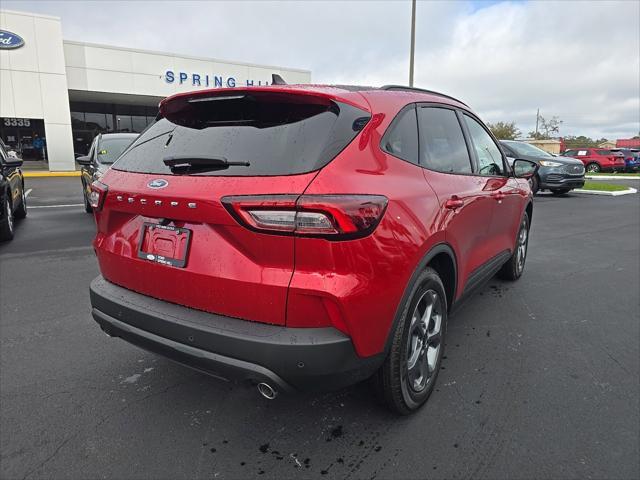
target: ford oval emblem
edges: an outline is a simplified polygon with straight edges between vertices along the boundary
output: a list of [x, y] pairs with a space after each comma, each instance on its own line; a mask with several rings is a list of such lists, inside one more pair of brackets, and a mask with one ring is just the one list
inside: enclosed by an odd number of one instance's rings
[[150, 188], [155, 189], [159, 189], [167, 187], [169, 183], [167, 180], [163, 179], [155, 179], [148, 182], [147, 186]]
[[25, 42], [20, 36], [11, 32], [4, 30], [0, 30], [0, 49], [15, 49], [23, 46]]

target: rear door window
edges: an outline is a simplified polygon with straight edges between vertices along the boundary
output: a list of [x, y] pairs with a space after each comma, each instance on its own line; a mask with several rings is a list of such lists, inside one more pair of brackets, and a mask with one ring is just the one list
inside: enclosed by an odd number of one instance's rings
[[235, 95], [220, 96], [215, 94], [210, 97], [200, 95], [184, 99], [178, 99], [168, 104], [162, 118], [145, 131], [114, 164], [114, 169], [140, 173], [171, 174], [171, 170], [162, 160], [172, 157], [204, 157], [249, 164], [186, 174], [226, 176], [262, 176], [299, 174], [319, 169], [328, 163], [349, 144], [368, 122], [371, 114], [353, 106], [318, 97], [266, 92], [240, 93]]
[[429, 169], [445, 173], [452, 173], [471, 174], [472, 170], [470, 157], [459, 120], [454, 110], [443, 108], [422, 106], [418, 109], [421, 164]]

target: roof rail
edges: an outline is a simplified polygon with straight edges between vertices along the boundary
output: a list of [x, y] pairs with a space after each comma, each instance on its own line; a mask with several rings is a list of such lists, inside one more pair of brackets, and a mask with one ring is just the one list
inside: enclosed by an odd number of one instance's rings
[[401, 85], [385, 85], [379, 88], [382, 90], [388, 90], [409, 91], [420, 92], [435, 95], [453, 100], [464, 105], [468, 107], [468, 105], [460, 100], [454, 97], [435, 91], [414, 87], [405, 86]]

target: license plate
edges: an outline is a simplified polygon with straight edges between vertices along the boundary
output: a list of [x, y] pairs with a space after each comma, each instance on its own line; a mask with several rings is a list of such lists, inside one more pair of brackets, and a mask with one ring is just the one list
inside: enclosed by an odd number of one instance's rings
[[138, 258], [165, 265], [181, 268], [185, 267], [191, 238], [191, 230], [179, 227], [149, 223], [145, 222], [142, 226], [138, 251]]

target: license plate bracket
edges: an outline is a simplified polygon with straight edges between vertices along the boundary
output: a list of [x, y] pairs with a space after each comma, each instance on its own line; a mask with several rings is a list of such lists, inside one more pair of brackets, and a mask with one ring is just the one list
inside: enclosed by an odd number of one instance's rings
[[144, 222], [141, 228], [138, 249], [138, 258], [160, 264], [183, 269], [186, 265], [191, 239], [191, 230], [185, 228], [148, 222]]

